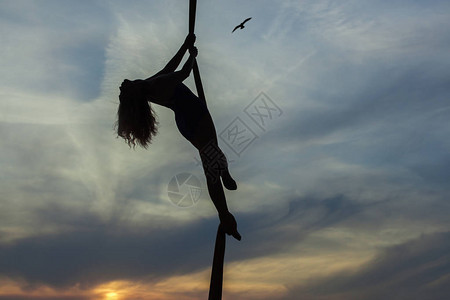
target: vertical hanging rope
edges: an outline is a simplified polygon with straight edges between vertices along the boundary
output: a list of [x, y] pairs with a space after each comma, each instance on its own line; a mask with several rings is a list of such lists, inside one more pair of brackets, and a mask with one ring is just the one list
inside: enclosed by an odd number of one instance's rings
[[[223, 271], [224, 257], [225, 252], [226, 237], [221, 225], [219, 225], [217, 232], [216, 239], [213, 262], [211, 274], [210, 287], [209, 293], [208, 300], [222, 300]], [[203, 100], [206, 106], [206, 100], [201, 80], [199, 69], [195, 59], [193, 69], [193, 73], [197, 91], [198, 97]], [[197, 0], [190, 0], [189, 9], [189, 33], [194, 33], [195, 26], [196, 8]]]
[[195, 0], [190, 0], [189, 7], [189, 33], [194, 33], [195, 27], [196, 11], [196, 7], [197, 1]]
[[226, 237], [224, 232], [222, 229], [221, 225], [219, 225], [217, 233], [214, 253], [213, 264], [211, 274], [210, 287], [208, 300], [221, 300], [222, 298], [223, 272], [224, 258], [226, 242]]
[[[206, 100], [206, 99], [203, 88], [199, 70], [196, 58], [194, 61], [193, 69], [193, 73], [195, 81], [197, 93], [199, 98], [203, 101], [205, 105], [207, 105]], [[195, 0], [190, 0], [189, 11], [189, 33], [194, 33], [195, 26], [196, 8], [197, 1]]]

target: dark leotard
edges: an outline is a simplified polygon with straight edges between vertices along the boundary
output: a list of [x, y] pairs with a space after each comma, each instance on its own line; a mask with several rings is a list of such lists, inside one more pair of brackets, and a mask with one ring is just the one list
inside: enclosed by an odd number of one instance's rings
[[186, 139], [190, 141], [194, 135], [198, 125], [201, 119], [204, 115], [209, 113], [207, 108], [205, 104], [186, 86], [182, 82], [176, 86], [174, 93], [170, 102], [173, 103], [168, 107], [173, 110], [175, 114], [175, 118], [177, 126], [180, 132]]

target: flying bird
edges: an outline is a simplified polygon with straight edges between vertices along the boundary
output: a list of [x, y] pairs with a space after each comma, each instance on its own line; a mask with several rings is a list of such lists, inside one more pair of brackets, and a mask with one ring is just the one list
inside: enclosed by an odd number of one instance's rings
[[246, 19], [242, 22], [242, 23], [238, 25], [233, 29], [232, 33], [239, 28], [242, 29], [246, 28], [245, 27], [244, 24], [251, 19], [252, 19], [251, 17]]

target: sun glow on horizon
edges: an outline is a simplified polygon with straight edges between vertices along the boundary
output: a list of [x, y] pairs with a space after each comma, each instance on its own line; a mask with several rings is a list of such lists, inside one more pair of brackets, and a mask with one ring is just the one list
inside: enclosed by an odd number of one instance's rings
[[106, 299], [109, 300], [117, 300], [118, 298], [118, 294], [115, 292], [110, 292], [106, 294]]

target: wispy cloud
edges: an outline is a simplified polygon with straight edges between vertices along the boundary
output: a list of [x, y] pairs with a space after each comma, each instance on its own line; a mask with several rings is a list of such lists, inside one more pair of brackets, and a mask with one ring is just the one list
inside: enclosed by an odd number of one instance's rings
[[[199, 3], [197, 17], [198, 58], [210, 109], [219, 133], [262, 91], [268, 94], [284, 112], [240, 157], [228, 151], [231, 170], [238, 180], [239, 190], [227, 193], [229, 205], [237, 217], [243, 241], [229, 243], [225, 294], [244, 299], [297, 299], [299, 294], [312, 299], [369, 299], [390, 298], [392, 292], [418, 298], [440, 299], [448, 294], [448, 241], [449, 115], [449, 4], [445, 1], [377, 1], [263, 1], [259, 3], [236, 1]], [[173, 207], [167, 198], [167, 184], [174, 174], [192, 172], [204, 181], [200, 167], [195, 164], [196, 151], [177, 131], [171, 111], [154, 105], [160, 121], [159, 133], [149, 150], [132, 150], [115, 136], [113, 128], [118, 101], [118, 87], [123, 79], [145, 78], [158, 71], [177, 49], [187, 33], [187, 1], [90, 2], [73, 4], [69, 1], [3, 1], [0, 5], [1, 58], [0, 109], [0, 277], [5, 284], [0, 287], [0, 299], [66, 299], [100, 299], [110, 293], [120, 299], [132, 294], [138, 299], [149, 293], [162, 299], [196, 299], [206, 292], [217, 219], [212, 202], [205, 196], [192, 210]], [[244, 30], [230, 34], [233, 27], [245, 17], [253, 17]], [[169, 290], [177, 282], [181, 295]], [[194, 89], [191, 78], [186, 83]]]

